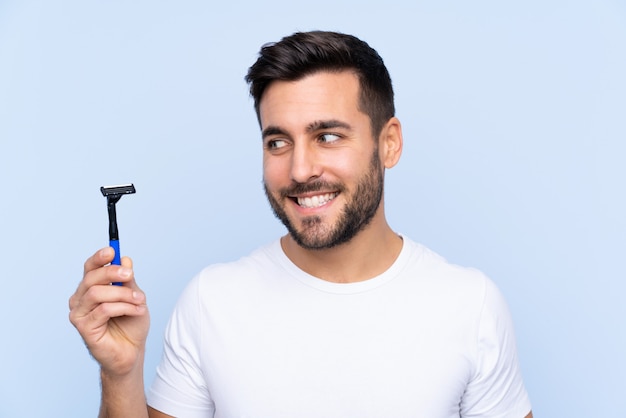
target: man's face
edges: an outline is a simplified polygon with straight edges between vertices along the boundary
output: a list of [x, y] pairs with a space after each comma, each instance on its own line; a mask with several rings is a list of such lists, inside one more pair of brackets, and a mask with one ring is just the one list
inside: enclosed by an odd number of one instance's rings
[[377, 213], [383, 195], [383, 171], [376, 141], [372, 137], [369, 117], [358, 110], [359, 86], [358, 78], [351, 72], [332, 73], [319, 72], [294, 82], [275, 81], [266, 89], [260, 105], [264, 150], [264, 184], [266, 195], [275, 214], [287, 228], [293, 239], [301, 246], [308, 249], [320, 249], [329, 248], [349, 241], [368, 224]]

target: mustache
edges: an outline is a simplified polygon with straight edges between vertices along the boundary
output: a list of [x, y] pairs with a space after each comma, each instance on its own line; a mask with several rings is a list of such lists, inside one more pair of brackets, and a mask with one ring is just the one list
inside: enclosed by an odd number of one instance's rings
[[336, 183], [332, 183], [322, 180], [316, 180], [306, 183], [302, 183], [292, 182], [292, 184], [279, 190], [280, 196], [284, 198], [300, 194], [312, 193], [322, 191], [333, 191], [344, 192], [344, 186], [340, 184]]

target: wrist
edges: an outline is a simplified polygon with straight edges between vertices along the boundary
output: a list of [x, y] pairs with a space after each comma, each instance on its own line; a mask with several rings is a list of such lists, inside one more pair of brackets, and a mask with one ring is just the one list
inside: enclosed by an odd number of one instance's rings
[[139, 361], [126, 373], [112, 373], [102, 367], [100, 371], [102, 390], [102, 395], [100, 412], [99, 416], [109, 418], [122, 417], [126, 417], [130, 416], [139, 418], [148, 416], [147, 412], [143, 373], [143, 361]]
[[134, 381], [139, 378], [143, 381], [143, 375], [144, 357], [142, 352], [132, 363], [124, 364], [117, 364], [112, 367], [106, 367], [101, 364], [100, 371], [100, 376], [103, 382], [109, 382], [117, 384], [121, 384], [127, 381]]

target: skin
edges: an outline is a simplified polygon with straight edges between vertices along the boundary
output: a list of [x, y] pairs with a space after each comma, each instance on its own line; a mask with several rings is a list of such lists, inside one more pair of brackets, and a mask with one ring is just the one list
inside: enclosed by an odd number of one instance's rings
[[[357, 187], [372, 169], [373, 158], [381, 168], [391, 168], [399, 161], [402, 148], [401, 124], [397, 118], [392, 118], [385, 124], [378, 138], [373, 138], [369, 117], [358, 109], [359, 85], [357, 76], [348, 70], [340, 73], [319, 72], [294, 82], [275, 81], [267, 89], [259, 106], [264, 146], [263, 161], [264, 183], [270, 201], [274, 200], [298, 234], [308, 237], [309, 242], [324, 242], [331, 235], [346, 208], [354, 200]], [[385, 219], [383, 197], [369, 222], [350, 241], [324, 248], [307, 248], [299, 244], [292, 233], [282, 237], [281, 244], [287, 256], [303, 270], [324, 280], [342, 283], [366, 280], [384, 272], [398, 256], [402, 246], [401, 238], [391, 230]], [[320, 206], [309, 208], [298, 205], [293, 199], [325, 195], [337, 193], [335, 198]], [[286, 197], [280, 191], [294, 189], [294, 184], [305, 184], [323, 183], [321, 190], [293, 192]], [[311, 226], [313, 217], [317, 221]]]
[[[399, 119], [391, 118], [375, 139], [372, 134], [369, 117], [358, 110], [358, 79], [351, 71], [337, 73], [319, 72], [295, 82], [276, 81], [268, 87], [259, 106], [263, 136], [263, 169], [266, 192], [276, 211], [280, 211], [294, 230], [281, 238], [281, 244], [287, 256], [303, 270], [324, 280], [340, 283], [363, 281], [383, 273], [396, 259], [402, 247], [401, 238], [391, 230], [385, 218], [382, 191], [379, 203], [374, 205], [377, 198], [359, 200], [362, 190], [357, 193], [360, 184], [376, 189], [380, 186], [377, 177], [384, 178], [384, 169], [393, 167], [399, 160], [402, 150], [402, 131]], [[111, 266], [113, 250], [107, 247], [97, 252], [86, 261], [83, 279], [70, 299], [70, 320], [82, 336], [90, 352], [101, 366], [102, 394], [100, 417], [114, 417], [161, 418], [170, 416], [146, 406], [143, 377], [143, 364], [149, 317], [145, 295], [135, 282], [131, 260], [124, 256], [121, 266]], [[367, 221], [360, 225], [351, 239], [338, 242], [333, 236], [346, 208], [357, 201], [357, 208], [373, 205]], [[317, 207], [301, 207], [293, 199], [325, 195], [332, 194], [335, 198]], [[111, 286], [110, 282], [123, 282], [125, 286]]]

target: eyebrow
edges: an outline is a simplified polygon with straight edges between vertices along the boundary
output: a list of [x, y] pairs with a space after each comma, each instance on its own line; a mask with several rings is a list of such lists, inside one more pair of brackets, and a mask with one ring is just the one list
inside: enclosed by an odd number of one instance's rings
[[[341, 128], [350, 130], [353, 128], [347, 123], [339, 120], [333, 119], [328, 120], [323, 120], [315, 121], [306, 126], [306, 131], [309, 133], [314, 132], [320, 130], [337, 128]], [[277, 126], [270, 125], [262, 131], [262, 138], [274, 135], [287, 135], [288, 133], [283, 129]]]
[[262, 131], [262, 137], [263, 139], [269, 136], [276, 135], [286, 135], [286, 132], [282, 129], [277, 126], [274, 126], [270, 125]]
[[351, 126], [345, 122], [338, 120], [333, 119], [329, 120], [322, 120], [313, 122], [306, 127], [307, 132], [313, 132], [319, 130], [337, 128], [351, 129]]

